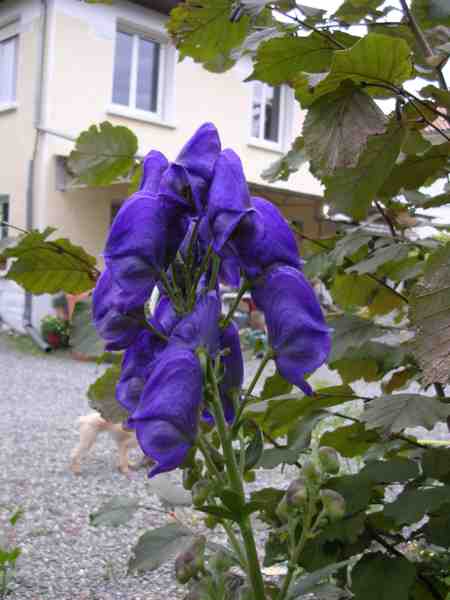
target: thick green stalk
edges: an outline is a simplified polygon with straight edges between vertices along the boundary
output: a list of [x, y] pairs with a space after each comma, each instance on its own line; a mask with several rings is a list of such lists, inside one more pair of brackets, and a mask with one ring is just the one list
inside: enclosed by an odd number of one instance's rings
[[250, 288], [249, 282], [244, 282], [244, 283], [239, 290], [234, 302], [230, 309], [228, 313], [224, 318], [221, 323], [221, 328], [225, 329], [231, 321], [233, 317], [234, 313], [237, 309], [243, 296]]
[[[245, 493], [244, 489], [232, 444], [231, 438], [228, 433], [215, 372], [209, 361], [209, 374], [210, 380], [213, 386], [213, 404], [212, 409], [223, 449], [230, 485], [233, 490], [238, 493], [244, 505], [245, 501]], [[261, 571], [254, 537], [249, 516], [245, 516], [238, 523], [244, 543], [247, 560], [248, 572], [254, 596], [254, 600], [265, 600], [264, 584]]]

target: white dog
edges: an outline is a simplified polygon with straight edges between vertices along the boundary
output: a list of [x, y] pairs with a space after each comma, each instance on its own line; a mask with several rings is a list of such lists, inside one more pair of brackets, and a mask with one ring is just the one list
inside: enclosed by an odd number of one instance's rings
[[79, 417], [80, 430], [80, 444], [71, 452], [71, 469], [73, 473], [79, 475], [81, 470], [80, 463], [81, 459], [84, 458], [95, 443], [98, 433], [107, 432], [112, 436], [116, 443], [118, 448], [118, 470], [124, 474], [128, 474], [129, 469], [128, 454], [129, 449], [139, 446], [134, 432], [124, 429], [120, 423], [113, 423], [102, 418], [98, 412], [94, 412], [87, 415]]

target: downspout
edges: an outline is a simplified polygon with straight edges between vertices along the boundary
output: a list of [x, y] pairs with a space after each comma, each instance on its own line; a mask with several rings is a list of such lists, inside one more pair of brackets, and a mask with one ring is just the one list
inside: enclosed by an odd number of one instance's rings
[[[35, 136], [32, 156], [29, 162], [28, 173], [26, 199], [26, 228], [29, 230], [33, 229], [34, 224], [35, 183], [36, 177], [35, 168], [40, 146], [40, 129], [43, 113], [44, 87], [47, 83], [45, 72], [48, 42], [48, 0], [41, 0], [42, 8], [42, 19], [39, 62], [40, 66], [38, 71], [34, 125], [35, 129]], [[39, 333], [32, 324], [32, 316], [33, 298], [32, 294], [26, 292], [25, 297], [23, 320], [24, 330], [42, 350], [46, 352], [50, 352], [51, 348], [43, 339]]]

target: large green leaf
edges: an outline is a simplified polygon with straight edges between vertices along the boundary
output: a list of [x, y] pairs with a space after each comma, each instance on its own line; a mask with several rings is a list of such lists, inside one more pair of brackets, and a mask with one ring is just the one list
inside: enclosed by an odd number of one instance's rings
[[134, 498], [129, 498], [122, 496], [115, 496], [101, 506], [97, 511], [90, 514], [90, 524], [93, 526], [99, 526], [104, 525], [114, 527], [127, 524], [140, 507], [139, 501]]
[[[379, 84], [396, 86], [401, 84], [412, 76], [412, 70], [411, 51], [408, 45], [404, 40], [374, 33], [370, 33], [349, 49], [337, 51], [334, 54], [330, 72], [327, 77], [320, 82], [314, 90], [314, 95], [318, 97], [333, 91], [346, 79], [350, 79], [357, 83], [367, 83], [375, 86]], [[372, 88], [380, 93], [380, 88]], [[383, 89], [385, 95], [387, 90]]]
[[411, 6], [412, 13], [418, 20], [421, 26], [427, 29], [436, 26], [443, 26], [445, 25], [450, 27], [450, 6], [447, 0], [413, 0]]
[[328, 566], [316, 571], [303, 576], [293, 585], [288, 596], [288, 600], [299, 600], [305, 597], [304, 595], [314, 592], [318, 584], [325, 579], [325, 580], [347, 566], [350, 561], [346, 560]]
[[329, 446], [334, 448], [342, 455], [346, 457], [354, 457], [365, 453], [373, 444], [379, 440], [378, 434], [373, 431], [367, 431], [362, 423], [354, 423], [351, 425], [341, 427], [325, 433], [321, 436], [320, 443], [321, 446]]
[[450, 171], [450, 141], [442, 144], [432, 146], [428, 151], [423, 154], [409, 156], [399, 164], [395, 165], [380, 190], [380, 195], [388, 197], [391, 197], [399, 193], [401, 189], [410, 190], [414, 190], [433, 181], [437, 178], [444, 175]]
[[425, 536], [426, 540], [430, 543], [448, 549], [450, 542], [450, 503], [442, 505], [440, 509], [435, 514], [430, 516], [429, 521], [421, 531]]
[[347, 272], [362, 274], [370, 273], [374, 273], [387, 262], [397, 262], [401, 261], [409, 255], [410, 245], [403, 243], [391, 243], [391, 244], [378, 248], [367, 258], [347, 268]]
[[329, 361], [331, 363], [344, 357], [350, 348], [359, 348], [367, 342], [384, 334], [386, 330], [383, 326], [377, 325], [370, 320], [347, 314], [329, 320], [328, 323], [333, 331], [333, 336], [332, 349]]
[[423, 381], [425, 385], [436, 382], [447, 383], [450, 377], [450, 242], [428, 259], [424, 277], [414, 288], [411, 300], [411, 319], [416, 331], [416, 336], [414, 346], [414, 354], [423, 372]]
[[432, 429], [436, 423], [445, 421], [450, 415], [450, 405], [442, 403], [437, 399], [432, 397], [415, 394], [402, 393], [391, 395], [385, 395], [371, 401], [366, 408], [362, 418], [366, 423], [368, 428], [372, 429], [376, 428], [386, 432], [400, 432], [407, 428], [411, 428], [420, 426], [428, 429]]
[[96, 268], [96, 259], [88, 254], [79, 246], [75, 246], [67, 239], [62, 238], [50, 241], [46, 239], [56, 230], [48, 228], [43, 232], [33, 231], [21, 237], [15, 245], [9, 245], [2, 253], [2, 257], [15, 259], [10, 268], [6, 278], [14, 281], [33, 294], [54, 293], [62, 291], [69, 293], [76, 294], [92, 289], [98, 275]]
[[106, 120], [98, 126], [94, 125], [80, 134], [77, 140], [75, 149], [70, 154], [67, 165], [70, 171], [81, 181], [89, 185], [108, 185], [117, 180], [117, 178], [129, 175], [133, 168], [138, 147], [137, 138], [131, 130], [123, 126], [115, 126]]
[[409, 592], [413, 585], [416, 577], [416, 570], [415, 566], [403, 557], [393, 557], [380, 553], [364, 554], [352, 571], [352, 584], [351, 588], [354, 595], [355, 600], [391, 600], [394, 598], [397, 600], [408, 600], [409, 596]]
[[450, 502], [450, 486], [438, 486], [421, 489], [404, 489], [401, 493], [394, 501], [386, 505], [383, 512], [386, 517], [390, 519], [394, 519], [398, 525], [404, 525], [418, 522], [425, 514], [438, 511], [440, 507]]
[[386, 126], [386, 119], [384, 114], [371, 97], [354, 85], [345, 82], [335, 91], [320, 98], [311, 105], [304, 122], [303, 131], [306, 151], [311, 160], [311, 167], [314, 173], [325, 175], [332, 175], [337, 169], [355, 167], [369, 137], [373, 135], [384, 133]]
[[263, 389], [260, 395], [261, 399], [269, 399], [273, 397], [278, 396], [285, 394], [289, 394], [293, 390], [293, 385], [291, 384], [280, 375], [277, 370], [274, 374], [269, 377], [267, 377], [264, 383]]
[[349, 215], [358, 220], [364, 219], [367, 215], [369, 207], [392, 170], [399, 155], [403, 140], [405, 136], [405, 128], [394, 122], [384, 134], [370, 137], [364, 150], [360, 156], [356, 168], [340, 169], [332, 176], [323, 177], [323, 182], [326, 186], [325, 199], [332, 204], [335, 210]]
[[345, 261], [370, 242], [373, 236], [362, 230], [357, 230], [346, 234], [340, 239], [337, 242], [334, 249], [330, 253], [330, 259], [338, 265], [342, 265]]
[[380, 285], [366, 276], [361, 276], [354, 273], [340, 273], [335, 276], [330, 291], [335, 302], [345, 310], [354, 307], [367, 306], [373, 298]]
[[431, 448], [424, 453], [422, 460], [422, 467], [425, 476], [431, 478], [450, 482], [450, 448]]
[[263, 81], [271, 85], [278, 85], [282, 83], [291, 81], [301, 70], [311, 73], [326, 71], [330, 66], [333, 53], [336, 49], [336, 45], [329, 39], [313, 31], [309, 36], [304, 37], [288, 36], [275, 38], [261, 44], [258, 49], [255, 60], [254, 69], [248, 80], [256, 80]]
[[77, 303], [72, 317], [70, 343], [73, 351], [88, 357], [101, 357], [105, 352], [105, 345], [103, 341], [98, 335], [92, 321], [92, 300], [86, 300]]
[[383, 0], [345, 0], [333, 16], [340, 21], [350, 24], [355, 23], [368, 16], [377, 16], [380, 12], [376, 10], [383, 2]]
[[99, 412], [103, 418], [114, 423], [119, 423], [127, 419], [128, 414], [117, 401], [115, 393], [116, 386], [120, 377], [121, 369], [120, 365], [111, 365], [88, 389], [87, 394], [91, 408]]
[[368, 381], [374, 381], [401, 364], [407, 353], [407, 348], [396, 346], [392, 346], [378, 342], [367, 342], [358, 348], [349, 349], [346, 353], [344, 358], [329, 363], [330, 367], [337, 370], [345, 383], [350, 383], [362, 378]]
[[439, 88], [432, 85], [428, 85], [420, 90], [421, 95], [425, 97], [432, 97], [440, 107], [450, 111], [450, 92]]
[[180, 553], [187, 549], [195, 539], [193, 532], [185, 527], [177, 523], [172, 523], [167, 525], [148, 531], [141, 536], [133, 549], [134, 556], [129, 560], [128, 567], [129, 572], [139, 571], [137, 572], [152, 571], [156, 569], [176, 554]]
[[192, 57], [196, 62], [201, 62], [206, 69], [215, 72], [222, 72], [230, 68], [235, 62], [231, 55], [232, 50], [239, 47], [244, 41], [250, 30], [251, 19], [248, 15], [244, 15], [236, 22], [231, 20], [232, 4], [229, 0], [187, 0], [176, 7], [172, 10], [167, 26], [169, 32], [180, 53], [181, 60], [188, 56]]
[[294, 142], [290, 150], [285, 155], [278, 159], [262, 172], [261, 177], [270, 183], [272, 183], [278, 180], [287, 180], [291, 174], [299, 170], [299, 169], [308, 159], [304, 149], [304, 141], [303, 137], [298, 137]]

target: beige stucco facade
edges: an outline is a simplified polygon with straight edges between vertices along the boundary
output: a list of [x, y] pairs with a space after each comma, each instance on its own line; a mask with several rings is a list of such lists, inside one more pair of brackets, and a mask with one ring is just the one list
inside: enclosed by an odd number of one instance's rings
[[[218, 75], [209, 73], [189, 58], [178, 64], [175, 48], [167, 46], [163, 77], [164, 107], [162, 116], [156, 121], [132, 114], [118, 114], [111, 104], [116, 29], [119, 23], [154, 34], [158, 40], [169, 42], [164, 28], [165, 16], [124, 0], [116, 0], [112, 5], [86, 4], [77, 0], [48, 0], [47, 28], [44, 33], [41, 0], [6, 0], [0, 3], [0, 36], [3, 27], [16, 27], [18, 35], [17, 92], [16, 106], [0, 109], [0, 134], [2, 159], [0, 163], [0, 193], [10, 197], [10, 222], [21, 227], [27, 226], [26, 205], [29, 163], [38, 136], [34, 178], [32, 182], [33, 226], [40, 229], [48, 225], [57, 227], [59, 236], [67, 237], [99, 257], [110, 223], [112, 205], [126, 197], [126, 185], [116, 185], [100, 189], [86, 188], [58, 190], [56, 156], [67, 156], [74, 147], [73, 139], [91, 124], [108, 120], [131, 128], [139, 139], [139, 153], [143, 155], [155, 147], [172, 159], [185, 141], [202, 122], [213, 121], [219, 130], [224, 147], [232, 147], [242, 158], [248, 182], [263, 184], [259, 173], [288, 150], [293, 137], [300, 131], [303, 117], [289, 90], [284, 90], [283, 103], [284, 113], [282, 142], [277, 149], [255, 146], [250, 137], [252, 84], [243, 82], [249, 72], [249, 64], [242, 62], [227, 73]], [[278, 188], [314, 195], [322, 193], [319, 184], [304, 168], [287, 182], [276, 184]], [[48, 309], [48, 300], [36, 303], [34, 322]], [[312, 223], [317, 209], [311, 199], [303, 207]], [[39, 83], [42, 84], [42, 113], [37, 113]], [[46, 49], [45, 59], [41, 65], [42, 43]]]

